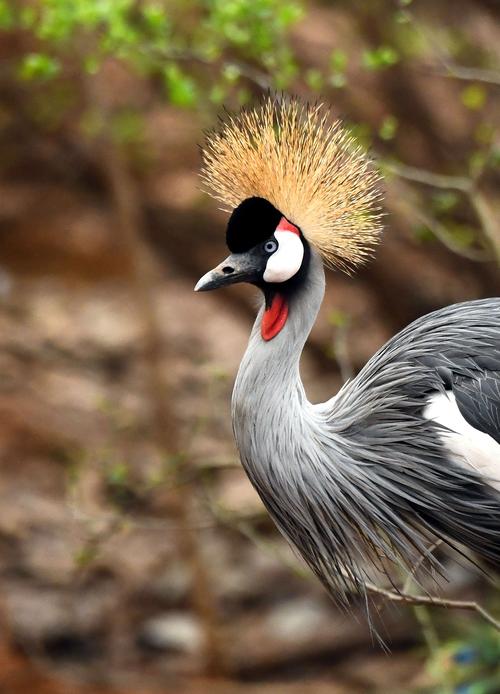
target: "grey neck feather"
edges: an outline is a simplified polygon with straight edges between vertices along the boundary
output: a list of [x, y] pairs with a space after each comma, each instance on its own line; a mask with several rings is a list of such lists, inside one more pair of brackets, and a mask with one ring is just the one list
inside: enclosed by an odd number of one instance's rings
[[326, 423], [319, 409], [308, 401], [300, 378], [299, 363], [302, 350], [316, 318], [324, 295], [325, 283], [324, 271], [320, 257], [312, 250], [308, 274], [303, 284], [291, 298], [287, 322], [279, 334], [268, 342], [263, 340], [260, 333], [264, 304], [260, 309], [252, 331], [248, 347], [240, 366], [234, 389], [232, 403], [233, 428], [242, 463], [250, 479], [281, 532], [293, 543], [297, 545], [306, 560], [324, 582], [322, 571], [317, 571], [313, 555], [319, 552], [327, 555], [329, 550], [326, 546], [320, 547], [316, 539], [310, 554], [305, 550], [306, 538], [314, 536], [314, 514], [304, 513], [304, 504], [311, 486], [311, 478], [322, 479], [321, 454], [325, 439], [328, 435]]
[[[266, 504], [270, 495], [277, 494], [282, 498], [283, 490], [279, 480], [288, 475], [293, 475], [293, 469], [299, 459], [303, 464], [305, 452], [299, 449], [311, 440], [311, 429], [318, 425], [312, 406], [307, 399], [300, 376], [299, 363], [303, 348], [318, 313], [325, 291], [325, 275], [320, 257], [312, 250], [308, 274], [303, 284], [291, 298], [287, 322], [281, 332], [268, 342], [262, 339], [260, 332], [264, 303], [260, 309], [251, 334], [249, 344], [240, 366], [233, 393], [232, 406], [233, 429], [243, 465], [252, 482]], [[271, 488], [273, 478], [277, 481], [276, 488]]]
[[265, 306], [263, 301], [253, 327], [248, 346], [239, 369], [233, 394], [233, 420], [238, 444], [245, 444], [238, 435], [241, 429], [246, 431], [247, 419], [261, 418], [264, 413], [273, 419], [276, 413], [281, 428], [287, 415], [294, 416], [294, 404], [303, 407], [308, 403], [299, 373], [299, 363], [303, 348], [315, 321], [325, 293], [325, 275], [321, 259], [316, 252], [312, 249], [308, 274], [303, 284], [291, 298], [287, 322], [279, 334], [268, 342], [262, 339], [260, 329]]

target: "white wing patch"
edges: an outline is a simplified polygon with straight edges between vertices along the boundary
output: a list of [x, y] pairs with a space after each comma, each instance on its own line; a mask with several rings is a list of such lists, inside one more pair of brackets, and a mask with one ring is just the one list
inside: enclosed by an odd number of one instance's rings
[[304, 254], [304, 246], [298, 234], [294, 232], [275, 230], [274, 236], [278, 244], [278, 248], [269, 259], [267, 263], [263, 278], [266, 282], [275, 283], [283, 282], [291, 278], [297, 273], [301, 266]]
[[460, 464], [473, 468], [481, 474], [491, 485], [500, 491], [500, 444], [487, 434], [476, 429], [467, 422], [460, 412], [454, 394], [450, 392], [432, 394], [423, 412], [423, 417], [434, 421], [450, 430], [439, 433], [443, 444], [450, 454], [453, 460]]

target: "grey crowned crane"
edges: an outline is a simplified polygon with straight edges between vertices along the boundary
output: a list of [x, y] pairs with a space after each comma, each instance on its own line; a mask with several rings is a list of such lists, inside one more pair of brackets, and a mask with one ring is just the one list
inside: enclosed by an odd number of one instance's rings
[[281, 533], [292, 543], [333, 596], [345, 602], [354, 589], [361, 591], [373, 568], [387, 572], [392, 563], [409, 571], [425, 556], [435, 538], [489, 563], [500, 566], [500, 298], [455, 304], [420, 318], [387, 342], [352, 380], [326, 403], [309, 403], [299, 373], [300, 356], [322, 302], [325, 284], [324, 265], [350, 270], [369, 256], [381, 230], [378, 175], [338, 122], [331, 123], [325, 108], [268, 97], [259, 107], [227, 118], [207, 139], [203, 152], [202, 178], [208, 191], [230, 212], [226, 238], [231, 255], [199, 280], [195, 290], [204, 291], [244, 281], [260, 288], [263, 298], [235, 384], [231, 406], [234, 434], [244, 468]]

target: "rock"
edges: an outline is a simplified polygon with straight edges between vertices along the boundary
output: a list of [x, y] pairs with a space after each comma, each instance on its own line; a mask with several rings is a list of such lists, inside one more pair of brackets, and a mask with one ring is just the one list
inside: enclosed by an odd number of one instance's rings
[[304, 597], [279, 604], [267, 615], [265, 622], [270, 638], [276, 639], [282, 642], [291, 642], [295, 643], [299, 640], [305, 643], [309, 642], [321, 629], [331, 624], [331, 616], [329, 611], [325, 609], [324, 603], [308, 597]]
[[142, 646], [155, 650], [169, 651], [175, 653], [182, 653], [197, 654], [201, 649], [203, 640], [202, 629], [199, 622], [194, 616], [181, 612], [173, 612], [153, 617], [145, 622], [139, 635], [139, 642]]

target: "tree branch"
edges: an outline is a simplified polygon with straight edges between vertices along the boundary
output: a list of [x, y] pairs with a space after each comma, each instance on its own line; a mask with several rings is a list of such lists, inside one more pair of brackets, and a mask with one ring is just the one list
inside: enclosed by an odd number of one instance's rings
[[[454, 190], [466, 195], [474, 211], [484, 236], [493, 252], [496, 259], [500, 265], [500, 224], [495, 217], [485, 196], [477, 187], [474, 179], [466, 177], [443, 175], [396, 162], [382, 161], [382, 166], [400, 178], [432, 187], [441, 189]], [[443, 225], [418, 209], [419, 216], [426, 219], [426, 224], [446, 246], [455, 252], [477, 261], [489, 260], [488, 256], [482, 257], [481, 252], [470, 249], [466, 251], [455, 243]]]
[[414, 214], [424, 225], [428, 227], [440, 242], [447, 248], [458, 255], [474, 262], [486, 262], [493, 259], [492, 254], [485, 250], [470, 248], [458, 244], [445, 226], [436, 219], [418, 209], [414, 209]]
[[415, 167], [396, 162], [381, 160], [383, 167], [400, 178], [419, 183], [432, 187], [443, 189], [454, 190], [468, 194], [470, 193], [474, 185], [472, 180], [466, 177], [458, 176], [451, 176], [439, 174]]
[[444, 69], [437, 69], [433, 66], [428, 66], [431, 72], [447, 77], [467, 81], [473, 81], [495, 86], [500, 86], [500, 72], [488, 69], [469, 67], [458, 65], [447, 60], [443, 61]]
[[384, 596], [393, 602], [404, 603], [415, 605], [425, 605], [445, 608], [462, 609], [476, 612], [480, 615], [492, 626], [500, 632], [500, 621], [492, 615], [481, 605], [474, 601], [467, 601], [439, 598], [435, 596], [417, 595], [411, 594], [404, 591], [398, 592], [379, 587], [369, 582], [365, 582], [364, 586], [368, 592]]

